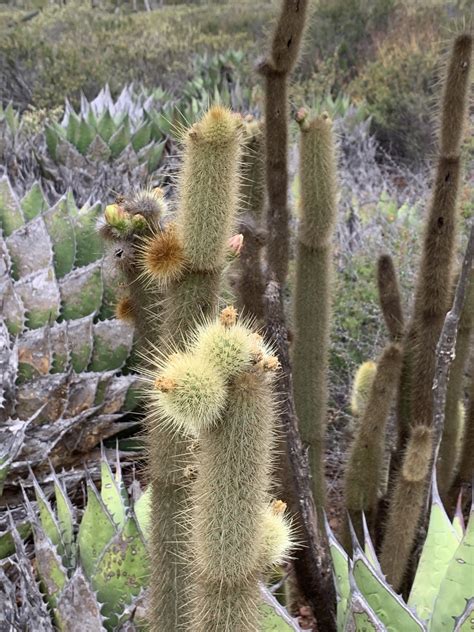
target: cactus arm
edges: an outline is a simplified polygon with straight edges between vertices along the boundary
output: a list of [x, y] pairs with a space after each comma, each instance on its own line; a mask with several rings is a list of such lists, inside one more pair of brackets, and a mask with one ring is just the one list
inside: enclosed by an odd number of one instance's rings
[[287, 273], [289, 257], [289, 231], [288, 226], [289, 214], [287, 202], [288, 176], [287, 164], [288, 138], [288, 102], [287, 93], [288, 77], [297, 61], [300, 46], [304, 31], [308, 4], [308, 0], [282, 0], [282, 8], [274, 32], [269, 58], [259, 65], [259, 71], [265, 79], [265, 115], [266, 177], [269, 211], [267, 218], [268, 240], [268, 268], [273, 271], [279, 283], [284, 283]]
[[432, 199], [428, 215], [414, 304], [412, 321], [405, 345], [405, 357], [410, 354], [410, 374], [417, 378], [409, 381], [409, 392], [410, 411], [407, 419], [399, 419], [400, 427], [411, 428], [402, 463], [396, 475], [381, 555], [381, 565], [390, 583], [397, 589], [403, 580], [427, 495], [427, 480], [436, 438], [433, 429], [435, 411], [432, 390], [435, 374], [437, 345], [449, 306], [452, 268], [455, 256], [457, 203], [460, 175], [460, 148], [467, 105], [467, 98], [472, 52], [472, 36], [465, 34], [457, 37], [454, 44], [446, 76], [442, 106], [441, 129], [451, 126], [454, 130], [451, 136], [456, 142], [447, 140], [445, 133], [441, 133], [440, 151]]
[[336, 217], [336, 160], [331, 121], [325, 114], [308, 121], [304, 114], [300, 114], [299, 121], [301, 130], [300, 149], [301, 196], [301, 218], [298, 236], [296, 283], [294, 303], [295, 309], [294, 319], [295, 337], [293, 348], [293, 371], [295, 404], [303, 440], [309, 447], [309, 456], [313, 485], [313, 494], [320, 519], [325, 502], [324, 445], [327, 410], [327, 374], [331, 301], [332, 255], [332, 238]]
[[404, 319], [401, 301], [400, 290], [394, 264], [392, 258], [388, 255], [383, 255], [379, 257], [377, 264], [377, 276], [379, 300], [385, 322], [390, 335], [391, 340], [398, 341], [402, 339], [404, 328]]
[[345, 489], [346, 503], [352, 519], [359, 533], [362, 529], [361, 514], [363, 512], [370, 517], [371, 513], [376, 507], [382, 481], [384, 457], [386, 453], [385, 446], [386, 425], [391, 405], [395, 395], [401, 368], [402, 352], [399, 345], [392, 343], [385, 348], [379, 361], [366, 406], [358, 423], [354, 440], [351, 447], [345, 477]]

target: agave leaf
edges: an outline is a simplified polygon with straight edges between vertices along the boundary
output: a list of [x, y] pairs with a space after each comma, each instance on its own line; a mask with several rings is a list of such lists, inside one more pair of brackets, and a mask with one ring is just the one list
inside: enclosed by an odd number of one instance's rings
[[466, 607], [463, 613], [460, 617], [456, 619], [455, 627], [453, 632], [472, 632], [473, 628], [474, 614], [474, 597], [468, 600]]
[[381, 569], [369, 531], [365, 515], [363, 512], [362, 517], [364, 540], [364, 551], [367, 558], [370, 563], [371, 563], [375, 570], [381, 573]]
[[63, 317], [69, 320], [80, 318], [97, 313], [101, 305], [103, 289], [101, 269], [101, 262], [96, 262], [87, 266], [73, 270], [64, 278], [60, 281], [60, 289], [63, 307]]
[[87, 153], [87, 157], [94, 161], [99, 162], [103, 162], [107, 161], [110, 157], [111, 153], [109, 148], [105, 141], [97, 134], [92, 142]]
[[66, 492], [60, 482], [53, 470], [54, 491], [55, 493], [57, 518], [62, 542], [64, 546], [64, 551], [63, 562], [66, 568], [70, 569], [75, 567], [75, 563], [74, 536], [73, 532], [74, 526], [73, 509]]
[[115, 478], [105, 456], [102, 456], [101, 463], [101, 497], [115, 524], [118, 528], [122, 528], [125, 522], [126, 507], [125, 500], [125, 496], [123, 492], [123, 482], [120, 475]]
[[133, 327], [122, 321], [109, 321], [97, 322], [94, 326], [94, 343], [93, 354], [90, 367], [91, 371], [101, 371], [121, 368], [125, 362], [131, 350], [133, 341]]
[[[16, 554], [10, 563], [16, 571], [13, 583], [4, 571], [0, 565], [0, 601], [2, 605], [1, 614], [5, 621], [11, 622], [12, 626], [18, 624], [17, 629], [29, 629], [38, 632], [54, 632], [50, 616], [43, 598], [40, 592], [33, 572], [31, 563], [27, 556], [23, 543], [10, 515], [11, 528], [10, 532], [16, 549]], [[7, 630], [13, 629], [9, 624]]]
[[76, 138], [74, 143], [76, 147], [81, 154], [85, 156], [96, 134], [94, 128], [87, 123], [85, 119], [81, 119], [78, 129]]
[[67, 200], [64, 195], [52, 208], [43, 214], [44, 219], [52, 242], [54, 257], [54, 265], [56, 274], [58, 278], [62, 278], [72, 270], [74, 264], [76, 248], [73, 223], [69, 215]]
[[54, 609], [57, 603], [57, 598], [66, 585], [68, 579], [67, 572], [62, 563], [61, 557], [57, 552], [56, 548], [51, 540], [39, 526], [33, 524], [33, 531], [35, 546], [35, 556], [37, 565], [38, 573], [41, 579], [46, 595], [49, 606]]
[[333, 564], [333, 574], [336, 591], [337, 601], [337, 617], [338, 629], [342, 629], [343, 623], [346, 616], [348, 601], [350, 593], [349, 572], [349, 561], [347, 555], [337, 540], [325, 516], [325, 521], [326, 531], [329, 543], [330, 551]]
[[403, 601], [392, 589], [382, 577], [378, 576], [358, 545], [354, 550], [353, 573], [355, 581], [360, 591], [366, 600], [388, 632], [397, 632], [401, 630], [405, 632], [420, 632], [424, 630], [424, 626], [412, 613]]
[[27, 314], [27, 326], [31, 329], [39, 328], [51, 322], [55, 321], [59, 314], [60, 300], [59, 291], [55, 276], [53, 267], [50, 266], [28, 276], [20, 279], [15, 285], [15, 291], [19, 296]]
[[18, 342], [18, 381], [22, 382], [33, 379], [35, 377], [48, 374], [51, 368], [52, 362], [52, 356], [49, 332], [49, 326], [44, 328], [25, 332]]
[[77, 143], [80, 127], [80, 120], [71, 107], [71, 111], [70, 111], [66, 129], [66, 135], [67, 141], [77, 147]]
[[103, 254], [103, 241], [98, 233], [96, 226], [97, 218], [101, 215], [102, 209], [101, 204], [97, 204], [91, 207], [84, 206], [79, 212], [75, 218], [76, 252], [76, 257], [75, 266], [80, 267], [85, 266], [101, 258]]
[[147, 167], [149, 173], [152, 173], [157, 169], [161, 162], [163, 156], [166, 140], [165, 140], [160, 143], [156, 143], [152, 145], [147, 153]]
[[263, 604], [259, 607], [262, 617], [262, 619], [260, 628], [262, 632], [289, 632], [298, 628], [292, 627], [287, 623], [267, 604]]
[[429, 628], [430, 632], [440, 632], [453, 629], [453, 619], [462, 615], [468, 602], [473, 596], [474, 560], [474, 507], [471, 508], [470, 518], [463, 538], [449, 564], [440, 586], [439, 592], [435, 602]]
[[0, 295], [2, 298], [2, 315], [9, 333], [13, 335], [19, 335], [24, 328], [26, 315], [25, 314], [25, 309], [22, 300], [15, 290], [12, 282], [8, 279], [4, 281], [0, 281]]
[[68, 323], [64, 321], [61, 323], [55, 323], [50, 329], [50, 341], [52, 356], [51, 373], [61, 373], [65, 371], [69, 365], [70, 360], [69, 349], [68, 331], [67, 330]]
[[47, 148], [49, 153], [55, 162], [57, 159], [57, 150], [58, 144], [60, 140], [60, 135], [54, 125], [46, 125], [45, 130], [45, 136]]
[[125, 121], [116, 132], [112, 136], [109, 141], [109, 145], [111, 152], [112, 158], [117, 158], [122, 152], [129, 144], [131, 139], [130, 134], [130, 129], [128, 124]]
[[6, 240], [7, 245], [12, 262], [14, 266], [14, 278], [23, 277], [40, 269], [48, 267], [53, 263], [53, 252], [52, 245], [43, 217], [39, 217], [12, 233]]
[[73, 575], [57, 599], [55, 617], [58, 628], [63, 632], [101, 632], [105, 630], [102, 624], [103, 620], [100, 610], [100, 605], [93, 590], [86, 578], [81, 568], [77, 568]]
[[432, 483], [432, 501], [428, 531], [414, 581], [407, 604], [414, 609], [420, 618], [427, 621], [431, 617], [433, 606], [441, 584], [449, 564], [459, 544], [459, 540], [444, 509], [437, 487], [436, 476], [433, 472]]
[[349, 568], [349, 585], [350, 591], [348, 600], [348, 604], [346, 616], [342, 626], [338, 619], [338, 631], [351, 632], [386, 632], [386, 629], [359, 589], [356, 583], [352, 572], [352, 568]]
[[102, 613], [108, 618], [106, 628], [111, 630], [118, 620], [117, 615], [125, 606], [131, 602], [133, 597], [140, 593], [147, 580], [147, 556], [142, 535], [132, 511], [128, 510], [123, 528], [112, 540], [106, 548], [98, 562], [92, 581], [93, 586], [97, 591], [99, 600], [104, 603]]
[[108, 144], [116, 128], [114, 121], [111, 115], [109, 110], [107, 109], [98, 121], [97, 130], [99, 134], [103, 141]]
[[[1, 560], [11, 555], [15, 552], [15, 543], [12, 531], [10, 530], [0, 534], [0, 560]], [[31, 525], [28, 521], [26, 522], [21, 522], [15, 526], [21, 539], [26, 539], [31, 533]]]
[[112, 539], [116, 533], [116, 529], [112, 517], [108, 511], [92, 481], [88, 479], [87, 486], [87, 504], [79, 528], [78, 538], [77, 538], [79, 557], [82, 566], [86, 575], [89, 579], [92, 577], [96, 564], [103, 551], [107, 545]]
[[61, 530], [59, 524], [48, 500], [33, 474], [31, 472], [39, 514], [42, 530], [44, 534], [51, 542], [58, 554], [64, 559], [65, 553], [65, 549], [61, 534]]
[[27, 221], [30, 221], [42, 213], [46, 211], [49, 207], [40, 184], [36, 181], [31, 188], [21, 200], [21, 207]]
[[71, 364], [74, 370], [78, 373], [85, 371], [90, 361], [92, 355], [93, 337], [93, 316], [88, 316], [84, 318], [70, 321], [67, 324], [68, 343], [70, 348]]
[[0, 177], [0, 227], [5, 235], [7, 236], [24, 224], [24, 217], [19, 203], [7, 176]]
[[262, 618], [260, 629], [264, 632], [280, 632], [295, 631], [299, 632], [301, 629], [294, 618], [293, 620], [284, 607], [280, 604], [276, 598], [264, 584], [260, 583], [259, 588], [260, 594], [262, 598], [262, 602], [259, 608]]
[[99, 314], [100, 320], [103, 320], [111, 318], [115, 315], [115, 307], [117, 300], [117, 289], [119, 282], [119, 275], [114, 266], [108, 265], [104, 265], [102, 270], [103, 274], [103, 279], [104, 289], [101, 308]]
[[149, 123], [143, 123], [134, 133], [131, 138], [131, 143], [134, 150], [137, 153], [150, 142], [151, 138], [151, 127]]
[[99, 381], [99, 375], [96, 373], [87, 373], [83, 372], [72, 376], [69, 385], [69, 393], [67, 409], [67, 416], [76, 416], [93, 408], [95, 402], [97, 389]]
[[149, 530], [149, 524], [151, 504], [151, 485], [149, 485], [145, 491], [140, 496], [135, 504], [134, 508], [136, 517], [141, 530], [144, 535], [145, 539], [148, 540]]

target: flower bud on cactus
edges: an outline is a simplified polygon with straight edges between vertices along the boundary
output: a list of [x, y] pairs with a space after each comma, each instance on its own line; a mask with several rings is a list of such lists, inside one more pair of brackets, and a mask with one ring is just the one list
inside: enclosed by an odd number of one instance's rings
[[276, 500], [266, 508], [263, 514], [263, 536], [262, 563], [266, 566], [273, 566], [282, 564], [287, 559], [290, 552], [294, 547], [295, 540], [290, 521], [285, 513], [287, 504], [280, 500]]

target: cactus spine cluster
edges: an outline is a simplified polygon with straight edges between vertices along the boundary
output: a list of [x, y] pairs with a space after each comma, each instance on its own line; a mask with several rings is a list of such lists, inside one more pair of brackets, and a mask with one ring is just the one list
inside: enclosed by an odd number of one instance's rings
[[449, 303], [456, 243], [457, 201], [460, 178], [460, 151], [466, 113], [472, 53], [472, 36], [465, 34], [456, 38], [447, 70], [442, 104], [440, 150], [432, 198], [429, 210], [415, 296], [413, 316], [405, 341], [406, 361], [409, 374], [417, 379], [409, 379], [409, 410], [407, 419], [399, 419], [399, 424], [409, 429], [403, 457], [396, 476], [381, 553], [381, 564], [390, 582], [397, 590], [402, 583], [416, 535], [426, 494], [427, 478], [434, 449], [432, 424], [433, 410], [432, 386], [436, 359], [436, 347]]
[[313, 493], [317, 508], [323, 510], [325, 501], [324, 448], [327, 407], [327, 373], [331, 300], [332, 264], [332, 239], [336, 216], [336, 159], [331, 119], [325, 114], [309, 120], [306, 112], [300, 111], [297, 118], [301, 130], [300, 145], [301, 215], [298, 235], [296, 281], [294, 304], [294, 316], [295, 338], [293, 348], [293, 368], [295, 403], [303, 441], [309, 446], [309, 456], [313, 485]]
[[257, 582], [264, 569], [281, 560], [291, 542], [291, 532], [283, 517], [284, 503], [269, 504], [271, 456], [274, 437], [275, 401], [272, 391], [272, 377], [279, 364], [261, 338], [243, 323], [238, 323], [233, 307], [222, 311], [218, 321], [212, 321], [199, 328], [181, 352], [173, 354], [160, 365], [152, 387], [151, 396], [158, 420], [165, 420], [166, 430], [171, 425], [177, 433], [195, 437], [199, 443], [196, 478], [191, 486], [191, 507], [183, 519], [190, 534], [190, 551], [193, 567], [190, 607], [192, 629], [200, 632], [235, 631], [259, 631], [258, 607], [260, 600]]

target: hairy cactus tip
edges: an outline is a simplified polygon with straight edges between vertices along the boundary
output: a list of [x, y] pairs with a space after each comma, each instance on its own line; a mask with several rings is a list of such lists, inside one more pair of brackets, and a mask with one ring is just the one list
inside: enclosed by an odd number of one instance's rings
[[270, 349], [259, 334], [253, 331], [249, 323], [244, 320], [239, 320], [237, 310], [232, 306], [228, 306], [221, 311], [218, 319], [205, 323], [197, 328], [194, 339], [193, 352], [200, 356], [212, 365], [225, 379], [229, 379], [246, 370], [255, 367], [268, 371], [276, 370], [279, 365], [277, 360], [271, 353]]
[[199, 355], [183, 352], [170, 355], [162, 368], [155, 377], [151, 391], [151, 399], [152, 411], [151, 420], [157, 419], [160, 424], [182, 434], [190, 436], [197, 436], [201, 430], [211, 427], [217, 423], [226, 403], [227, 393], [225, 379], [206, 358]]
[[291, 521], [286, 512], [287, 504], [280, 500], [275, 500], [266, 507], [263, 514], [263, 532], [262, 555], [262, 563], [265, 567], [278, 566], [285, 562], [296, 545], [295, 533]]
[[358, 416], [362, 415], [367, 404], [372, 386], [377, 370], [377, 364], [373, 361], [366, 361], [359, 366], [356, 372], [354, 379], [351, 396], [351, 410], [354, 415]]
[[146, 237], [143, 242], [139, 247], [139, 259], [143, 275], [151, 281], [155, 281], [161, 286], [166, 287], [171, 283], [179, 279], [185, 270], [186, 264], [184, 253], [183, 245], [174, 223], [170, 221], [164, 229], [158, 231], [150, 237]]
[[242, 117], [238, 114], [232, 112], [229, 108], [220, 105], [216, 105], [211, 107], [201, 120], [193, 125], [188, 133], [191, 140], [199, 142], [204, 142], [219, 145], [233, 143], [240, 139], [240, 131], [243, 127]]

